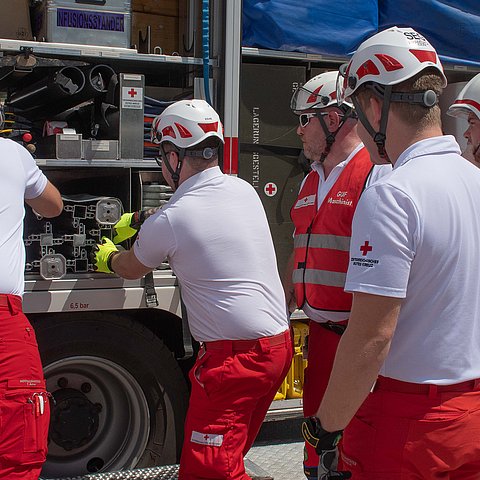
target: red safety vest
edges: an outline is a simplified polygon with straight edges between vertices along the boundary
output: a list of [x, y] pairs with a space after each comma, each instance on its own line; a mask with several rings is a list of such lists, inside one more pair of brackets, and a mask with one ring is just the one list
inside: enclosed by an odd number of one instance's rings
[[305, 303], [318, 310], [349, 312], [351, 308], [352, 294], [344, 292], [344, 288], [349, 259], [349, 252], [351, 233], [351, 226], [355, 209], [368, 177], [373, 166], [366, 148], [362, 148], [345, 167], [318, 210], [316, 208], [319, 179], [318, 173], [313, 171], [308, 175], [296, 201], [291, 210], [291, 217], [295, 226], [294, 247], [294, 267], [293, 276], [297, 305], [301, 308]]

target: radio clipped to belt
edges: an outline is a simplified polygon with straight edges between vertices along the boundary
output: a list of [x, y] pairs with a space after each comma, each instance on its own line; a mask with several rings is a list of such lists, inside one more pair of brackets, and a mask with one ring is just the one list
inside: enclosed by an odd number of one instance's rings
[[327, 330], [328, 330], [341, 336], [345, 332], [347, 325], [343, 324], [344, 323], [332, 322], [321, 322], [323, 323], [319, 323], [319, 325]]

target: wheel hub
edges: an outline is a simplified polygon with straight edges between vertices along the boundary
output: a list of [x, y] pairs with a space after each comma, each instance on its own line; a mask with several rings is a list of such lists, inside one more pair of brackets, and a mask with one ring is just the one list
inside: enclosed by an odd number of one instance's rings
[[92, 403], [81, 391], [69, 388], [63, 388], [53, 392], [55, 403], [51, 413], [50, 438], [58, 445], [67, 451], [82, 447], [92, 440], [95, 436], [99, 425], [99, 414], [101, 407]]

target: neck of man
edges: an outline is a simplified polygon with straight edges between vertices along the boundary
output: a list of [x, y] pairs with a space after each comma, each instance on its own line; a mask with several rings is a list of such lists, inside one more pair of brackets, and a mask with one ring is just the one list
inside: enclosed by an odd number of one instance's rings
[[180, 185], [189, 178], [210, 168], [217, 167], [218, 165], [218, 159], [208, 161], [203, 159], [196, 158], [190, 159], [189, 157], [185, 157], [180, 176], [179, 185]]
[[353, 151], [361, 142], [361, 141], [356, 132], [352, 130], [346, 135], [338, 136], [324, 162], [323, 163], [325, 177], [326, 179], [335, 166], [346, 160]]
[[394, 122], [390, 116], [386, 137], [386, 150], [393, 165], [395, 164], [400, 155], [412, 145], [420, 141], [435, 137], [442, 136], [443, 133], [440, 125], [434, 125], [420, 129], [416, 129], [415, 126], [407, 125], [402, 122]]

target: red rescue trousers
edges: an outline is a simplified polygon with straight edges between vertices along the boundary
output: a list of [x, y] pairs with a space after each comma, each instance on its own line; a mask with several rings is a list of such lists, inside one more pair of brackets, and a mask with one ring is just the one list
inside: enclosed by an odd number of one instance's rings
[[[318, 409], [327, 387], [341, 335], [332, 331], [326, 329], [320, 323], [310, 320], [309, 324], [308, 345], [308, 364], [304, 372], [303, 403], [303, 412], [305, 417], [314, 416]], [[307, 478], [316, 479], [319, 458], [314, 449], [311, 445], [305, 442], [304, 453], [304, 470]], [[347, 324], [347, 321], [337, 322], [337, 324], [343, 326]]]
[[19, 296], [1, 294], [0, 299], [0, 478], [12, 480], [37, 480], [47, 452], [47, 440], [50, 412], [49, 405], [35, 333], [27, 318], [22, 312], [22, 302]]
[[480, 379], [448, 386], [423, 385], [404, 382], [380, 376], [373, 392], [367, 398], [344, 432], [342, 453], [343, 467], [352, 472], [352, 480], [478, 480], [480, 476]]
[[252, 445], [264, 420], [266, 413], [290, 367], [293, 354], [293, 347], [289, 330], [281, 334], [256, 340], [226, 340], [206, 343], [200, 351], [196, 362], [189, 375], [192, 386], [189, 406], [185, 426], [185, 436], [180, 465], [179, 480], [221, 479], [226, 480], [245, 480], [250, 478], [245, 472], [243, 458]]

